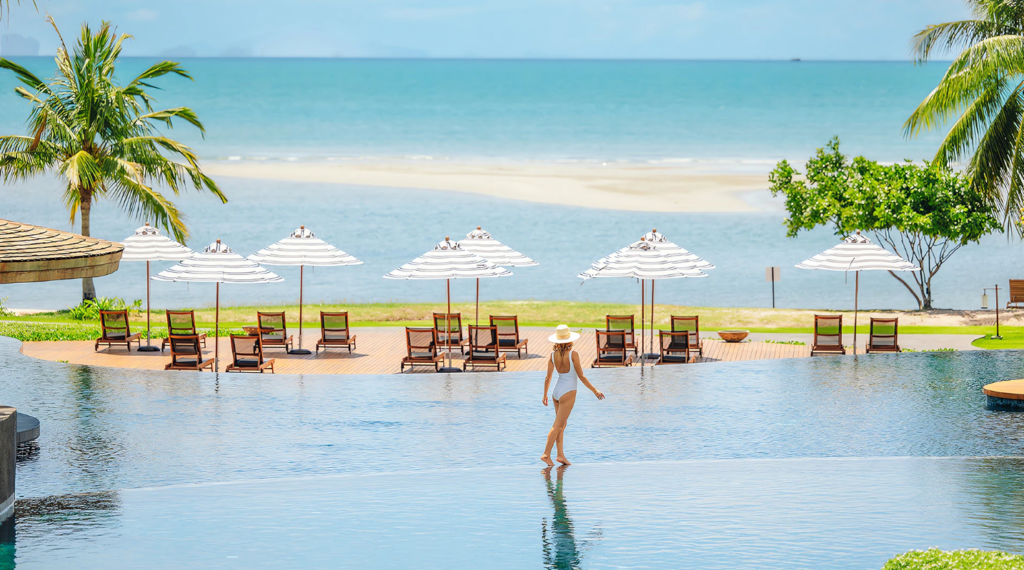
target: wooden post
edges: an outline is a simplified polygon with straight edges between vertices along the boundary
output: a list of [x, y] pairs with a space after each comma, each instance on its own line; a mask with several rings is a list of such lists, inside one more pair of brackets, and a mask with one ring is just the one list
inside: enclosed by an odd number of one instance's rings
[[656, 280], [652, 279], [651, 302], [651, 325], [650, 346], [650, 350], [652, 354], [653, 352], [654, 328], [654, 316], [655, 294], [655, 281]]
[[479, 308], [480, 286], [480, 280], [478, 277], [476, 280], [476, 326], [479, 326]]

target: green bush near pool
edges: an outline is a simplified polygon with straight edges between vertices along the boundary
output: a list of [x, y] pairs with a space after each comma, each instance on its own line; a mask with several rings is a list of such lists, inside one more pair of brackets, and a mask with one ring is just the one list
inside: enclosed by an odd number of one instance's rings
[[881, 570], [1024, 570], [1024, 556], [995, 551], [969, 550], [943, 551], [936, 549], [932, 549], [925, 551], [913, 551], [891, 558]]

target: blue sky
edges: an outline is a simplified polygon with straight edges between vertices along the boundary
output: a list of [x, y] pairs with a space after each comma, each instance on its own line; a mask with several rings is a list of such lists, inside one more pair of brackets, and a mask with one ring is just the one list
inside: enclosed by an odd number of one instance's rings
[[9, 36], [0, 47], [9, 54], [32, 49], [37, 41], [40, 54], [52, 54], [58, 44], [54, 33], [43, 20], [46, 12], [51, 13], [68, 36], [84, 21], [109, 20], [136, 38], [125, 51], [128, 55], [306, 57], [658, 58], [709, 59], [908, 59], [908, 37], [927, 24], [963, 18], [969, 15], [961, 0], [862, 0], [855, 2], [796, 0], [713, 0], [693, 2], [646, 0], [460, 0], [425, 2], [406, 0], [317, 0], [284, 2], [272, 0], [39, 0], [39, 14], [32, 8], [31, 0], [22, 0], [0, 24], [0, 34]]

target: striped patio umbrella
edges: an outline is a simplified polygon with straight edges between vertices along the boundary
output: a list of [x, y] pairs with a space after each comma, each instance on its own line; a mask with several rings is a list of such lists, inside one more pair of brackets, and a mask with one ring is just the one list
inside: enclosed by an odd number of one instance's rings
[[178, 261], [186, 259], [192, 255], [193, 251], [189, 248], [164, 235], [156, 228], [147, 223], [142, 227], [136, 229], [134, 234], [123, 240], [124, 250], [121, 261], [146, 261], [147, 307], [147, 345], [138, 349], [139, 351], [152, 352], [160, 349], [150, 344], [150, 265], [152, 261]]
[[[538, 266], [537, 262], [493, 238], [489, 232], [482, 230], [479, 225], [475, 230], [467, 234], [466, 238], [457, 243], [464, 249], [501, 267], [517, 267]], [[479, 279], [476, 281], [476, 324], [479, 325]]]
[[[450, 321], [447, 316], [450, 315], [450, 279], [474, 279], [512, 276], [509, 270], [466, 250], [457, 242], [451, 242], [447, 236], [444, 241], [440, 242], [431, 250], [384, 276], [385, 279], [420, 280], [446, 280], [447, 297], [446, 330], [450, 330]], [[449, 365], [446, 371], [458, 370], [451, 368], [450, 335], [446, 335], [446, 349]]]
[[[153, 276], [151, 280], [175, 282], [197, 282], [216, 283], [215, 339], [219, 339], [219, 289], [221, 283], [240, 284], [256, 284], [282, 282], [283, 278], [267, 270], [256, 263], [236, 253], [219, 239], [205, 248], [203, 252], [195, 252], [187, 259], [172, 267]], [[215, 341], [215, 369], [219, 371], [219, 342]]]
[[302, 339], [304, 266], [344, 266], [361, 265], [363, 262], [317, 237], [312, 231], [301, 226], [287, 237], [247, 257], [252, 261], [265, 265], [278, 266], [300, 266], [299, 340], [299, 348], [290, 352], [294, 354], [311, 354], [308, 350], [302, 348]]
[[702, 270], [715, 268], [714, 265], [670, 241], [655, 230], [645, 235], [639, 240], [592, 264], [591, 268], [578, 276], [583, 279], [611, 277], [628, 277], [640, 280], [641, 284], [642, 301], [641, 330], [642, 334], [641, 347], [644, 342], [645, 317], [644, 312], [645, 299], [644, 284], [647, 279], [652, 280], [651, 295], [651, 324], [650, 349], [653, 353], [654, 323], [655, 281], [659, 279], [700, 278], [709, 276]]
[[855, 311], [854, 334], [854, 354], [856, 354], [857, 342], [857, 328], [859, 285], [859, 272], [870, 270], [893, 271], [920, 271], [920, 268], [898, 256], [873, 243], [858, 231], [844, 239], [842, 243], [794, 266], [800, 269], [816, 269], [832, 271], [855, 272]]

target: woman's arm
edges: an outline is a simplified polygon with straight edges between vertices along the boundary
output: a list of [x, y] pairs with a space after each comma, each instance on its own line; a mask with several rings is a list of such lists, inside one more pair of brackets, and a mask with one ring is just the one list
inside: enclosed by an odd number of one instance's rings
[[604, 394], [595, 388], [585, 376], [582, 371], [583, 369], [578, 354], [574, 352], [572, 355], [573, 360], [580, 379], [587, 388], [590, 389], [599, 400], [603, 400], [605, 398]]
[[550, 386], [550, 383], [554, 369], [554, 363], [553, 359], [549, 359], [548, 364], [547, 371], [544, 383], [544, 393], [542, 401], [544, 406], [548, 406], [548, 394]]

